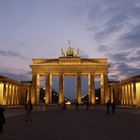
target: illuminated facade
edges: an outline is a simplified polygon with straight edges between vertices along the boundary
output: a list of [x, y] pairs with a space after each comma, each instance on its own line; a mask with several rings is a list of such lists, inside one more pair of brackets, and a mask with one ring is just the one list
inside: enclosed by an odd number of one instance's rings
[[136, 76], [135, 76], [117, 83], [110, 83], [109, 86], [110, 96], [111, 102], [115, 101], [118, 104], [128, 106], [140, 106], [140, 75]]
[[0, 76], [0, 104], [3, 105], [12, 106], [23, 105], [28, 101], [26, 100], [30, 99], [31, 89], [31, 83], [21, 83], [16, 81], [4, 76]]
[[40, 86], [40, 77], [44, 76], [46, 80], [45, 87], [45, 100], [46, 104], [51, 104], [52, 102], [52, 77], [54, 76], [58, 76], [59, 78], [59, 104], [62, 104], [64, 101], [64, 77], [67, 76], [75, 76], [76, 78], [76, 97], [79, 104], [81, 103], [81, 77], [83, 76], [87, 76], [88, 78], [88, 91], [89, 103], [94, 104], [95, 102], [95, 94], [94, 81], [94, 77], [97, 76], [100, 78], [101, 92], [101, 104], [103, 104], [109, 99], [108, 88], [108, 68], [109, 66], [106, 58], [92, 59], [84, 58], [80, 58], [79, 55], [79, 49], [75, 52], [73, 48], [70, 46], [65, 53], [62, 48], [61, 52], [62, 50], [62, 56], [56, 59], [33, 59], [33, 64], [31, 65], [30, 66], [32, 70], [32, 88], [31, 93], [32, 101], [35, 105], [39, 104]]

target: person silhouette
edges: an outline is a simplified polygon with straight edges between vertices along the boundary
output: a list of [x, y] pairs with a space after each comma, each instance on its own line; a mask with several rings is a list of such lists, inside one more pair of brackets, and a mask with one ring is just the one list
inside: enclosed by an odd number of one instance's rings
[[115, 112], [116, 106], [115, 102], [112, 102], [111, 104], [112, 110], [112, 114], [116, 113]]
[[110, 112], [110, 100], [108, 100], [108, 102], [106, 104], [107, 110], [107, 114], [111, 113]]
[[79, 104], [77, 100], [76, 100], [75, 104], [76, 106], [76, 110], [78, 110], [78, 108]]
[[86, 109], [89, 110], [89, 102], [87, 100], [86, 105]]
[[3, 126], [5, 123], [6, 122], [4, 114], [5, 110], [0, 104], [0, 133], [3, 133]]
[[66, 111], [66, 101], [64, 101], [63, 104], [63, 110]]
[[26, 120], [24, 121], [28, 121], [29, 118], [31, 122], [32, 121], [32, 117], [31, 114], [33, 107], [33, 106], [30, 100], [29, 99], [25, 106], [26, 114]]

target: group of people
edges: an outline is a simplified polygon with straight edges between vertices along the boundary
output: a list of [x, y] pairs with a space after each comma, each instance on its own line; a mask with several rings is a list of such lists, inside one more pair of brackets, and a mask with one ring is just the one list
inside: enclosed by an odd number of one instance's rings
[[107, 114], [111, 113], [110, 112], [110, 106], [112, 109], [112, 114], [116, 113], [115, 112], [116, 107], [115, 102], [113, 102], [111, 103], [109, 99], [108, 102], [106, 104], [107, 110]]
[[[31, 114], [33, 107], [33, 106], [30, 100], [28, 100], [28, 101], [25, 105], [26, 114], [26, 118], [25, 121], [32, 121], [32, 117]], [[6, 122], [4, 115], [5, 110], [0, 104], [0, 133], [3, 133], [3, 126]], [[111, 103], [109, 99], [108, 102], [106, 104], [107, 110], [107, 114], [111, 113], [110, 112], [110, 106], [112, 109], [112, 114], [116, 113], [115, 112], [115, 108], [116, 108], [115, 102], [113, 102]], [[79, 107], [78, 101], [75, 102], [76, 110], [78, 110], [78, 105]], [[66, 110], [66, 102], [64, 102], [63, 107], [64, 110]], [[87, 105], [87, 110], [89, 110], [89, 104], [87, 101], [86, 107]]]
[[[33, 106], [30, 100], [25, 104], [26, 116], [26, 120], [24, 121], [28, 121], [28, 120], [32, 121], [31, 112], [33, 108]], [[3, 133], [3, 126], [6, 122], [6, 120], [4, 114], [5, 110], [3, 106], [2, 108], [2, 105], [0, 105], [0, 133]]]

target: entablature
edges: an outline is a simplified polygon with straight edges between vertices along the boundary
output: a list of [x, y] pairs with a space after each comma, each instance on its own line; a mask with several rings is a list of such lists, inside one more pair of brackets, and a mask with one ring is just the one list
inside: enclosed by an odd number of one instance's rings
[[95, 58], [87, 58], [73, 57], [61, 57], [57, 59], [32, 59], [33, 63], [34, 66], [34, 64], [45, 65], [52, 65], [52, 64], [54, 65], [59, 64], [63, 65], [68, 64], [75, 64], [73, 65], [78, 64], [100, 64], [98, 65], [102, 64], [106, 65], [108, 64], [107, 62], [107, 58], [97, 58], [99, 59]]
[[44, 66], [32, 65], [31, 68], [32, 68], [32, 72], [51, 72], [49, 73], [55, 72], [53, 73], [57, 72], [70, 73], [68, 72], [72, 73], [79, 72], [85, 72], [83, 73], [89, 72], [87, 73], [94, 72], [108, 72], [108, 66], [95, 66], [91, 65], [87, 66], [83, 65], [78, 65], [72, 66], [74, 65], [60, 66], [61, 65], [52, 66], [48, 65], [50, 66], [42, 65]]

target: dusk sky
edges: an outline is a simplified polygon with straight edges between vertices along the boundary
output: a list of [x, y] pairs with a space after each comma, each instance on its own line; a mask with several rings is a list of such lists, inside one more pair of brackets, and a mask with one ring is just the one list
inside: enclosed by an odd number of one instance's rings
[[80, 49], [80, 57], [97, 58], [107, 57], [110, 65], [109, 74], [110, 79], [120, 80], [131, 76], [140, 74], [140, 0], [0, 0], [0, 74], [9, 76], [18, 80], [22, 77], [23, 80], [31, 80], [31, 70], [29, 66], [32, 62], [32, 58], [57, 58], [60, 56], [62, 47], [65, 51], [68, 46], [67, 40], [71, 40], [73, 49]]

